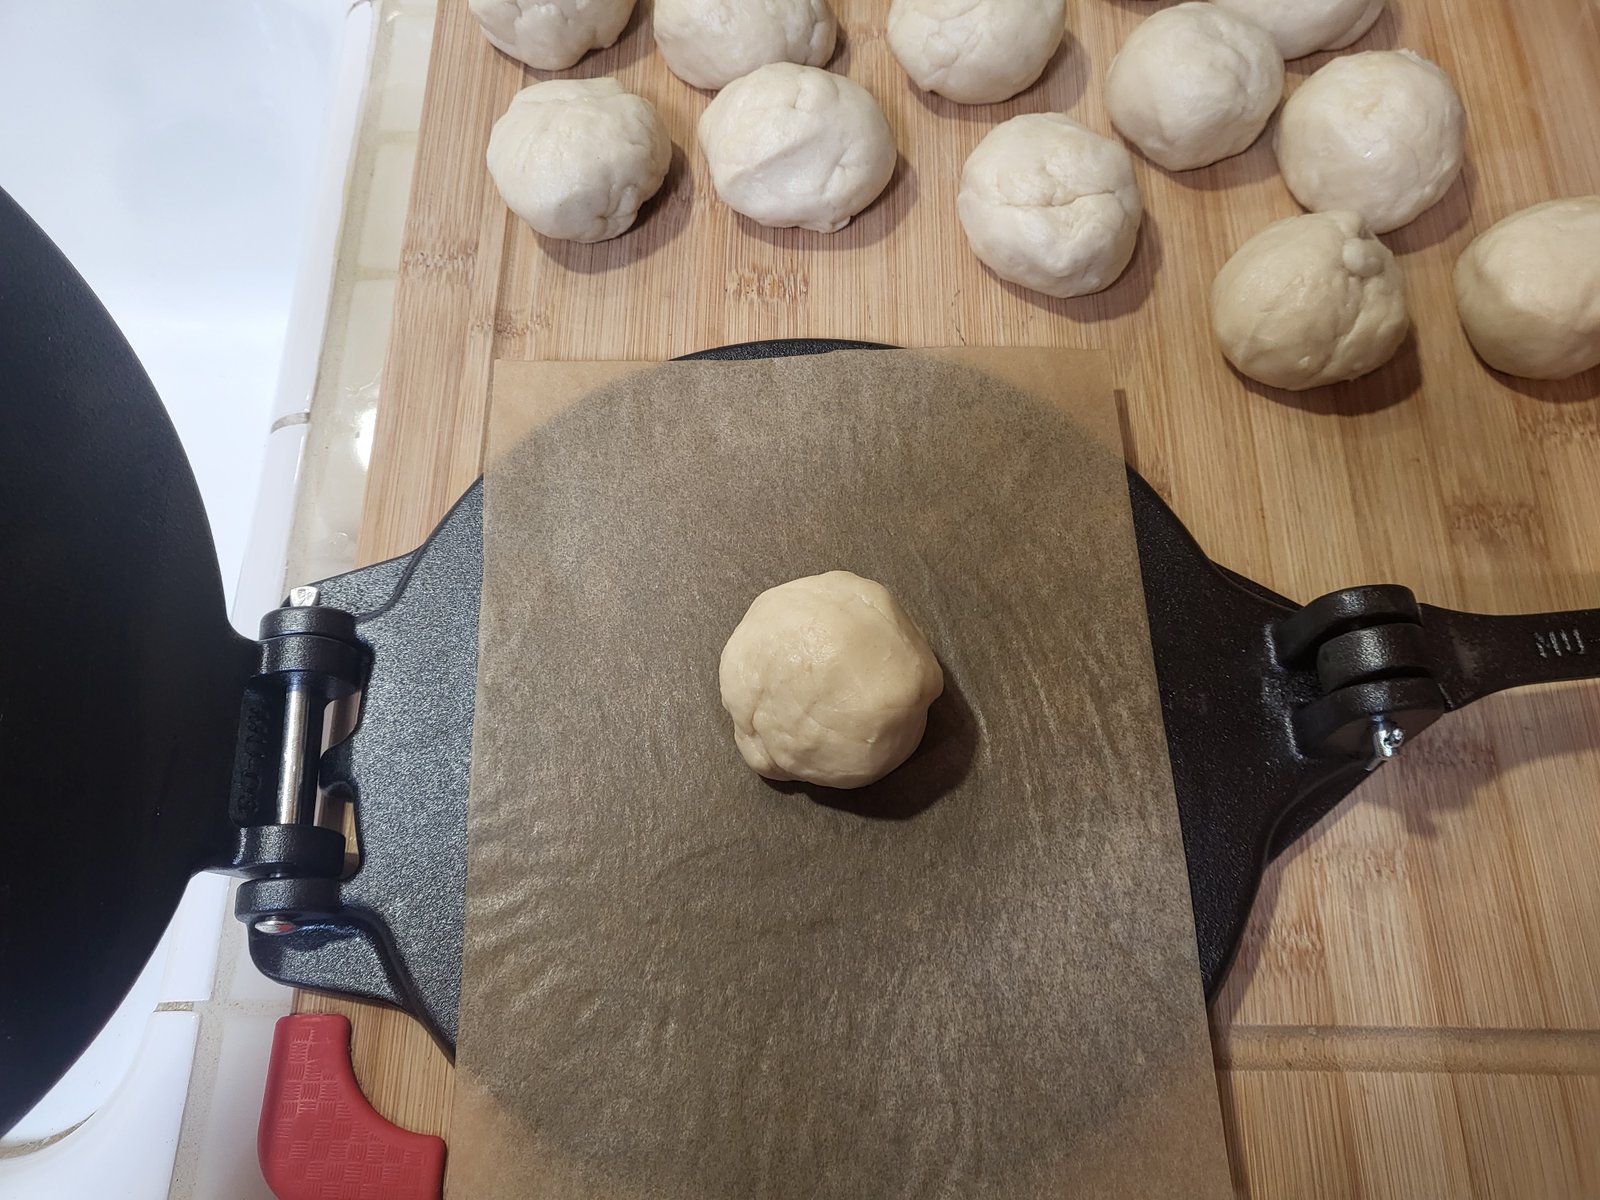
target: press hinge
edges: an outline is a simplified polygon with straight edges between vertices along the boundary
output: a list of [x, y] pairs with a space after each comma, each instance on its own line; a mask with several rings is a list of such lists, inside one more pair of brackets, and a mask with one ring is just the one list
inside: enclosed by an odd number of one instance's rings
[[236, 898], [236, 916], [263, 933], [281, 933], [337, 914], [339, 907], [339, 882], [345, 867], [345, 838], [341, 829], [319, 821], [319, 770], [327, 744], [328, 710], [362, 691], [371, 655], [356, 634], [354, 617], [346, 611], [320, 605], [316, 587], [299, 587], [291, 593], [288, 604], [267, 614], [261, 621], [258, 670], [245, 686], [229, 811], [239, 830], [231, 872], [244, 877]]
[[1277, 623], [1272, 630], [1275, 652], [1283, 667], [1315, 672], [1318, 697], [1294, 710], [1292, 717], [1297, 746], [1307, 755], [1364, 758], [1369, 772], [1393, 758], [1404, 743], [1438, 719], [1450, 707], [1438, 678], [1438, 651], [1423, 624], [1423, 612], [1411, 590], [1397, 585], [1374, 585], [1341, 590], [1319, 597]]

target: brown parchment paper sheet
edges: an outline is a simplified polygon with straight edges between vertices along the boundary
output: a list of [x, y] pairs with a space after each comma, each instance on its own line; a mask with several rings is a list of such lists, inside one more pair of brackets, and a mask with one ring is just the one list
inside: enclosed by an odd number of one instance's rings
[[[614, 364], [498, 363], [493, 387], [461, 1022], [448, 1191], [453, 1198], [625, 1198], [1224, 1197], [1230, 1195], [1176, 809], [1168, 770], [1111, 388], [1102, 358], [1076, 351], [855, 352], [745, 363]], [[929, 637], [948, 680], [919, 752], [881, 783], [853, 792], [766, 783], [742, 765], [718, 696], [720, 648], [756, 593], [791, 577], [846, 567], [887, 584]]]

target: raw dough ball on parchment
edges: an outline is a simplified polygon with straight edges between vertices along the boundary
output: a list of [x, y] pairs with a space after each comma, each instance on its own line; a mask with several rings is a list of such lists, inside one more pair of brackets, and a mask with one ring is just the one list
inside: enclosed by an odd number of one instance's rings
[[975, 254], [1001, 278], [1057, 298], [1083, 295], [1106, 288], [1123, 272], [1134, 251], [1143, 206], [1128, 152], [1121, 144], [1092, 131], [1059, 113], [1020, 115], [997, 126], [978, 145], [964, 165], [958, 197], [958, 214]]
[[747, 764], [759, 774], [775, 780], [798, 779], [836, 788], [856, 788], [877, 781], [907, 759], [924, 736], [928, 707], [943, 691], [943, 672], [921, 632], [884, 586], [846, 571], [833, 571], [784, 583], [758, 595], [725, 645], [718, 670], [722, 703], [733, 718], [736, 744]]
[[1340, 49], [1352, 44], [1371, 28], [1383, 11], [1385, 0], [1214, 0], [1219, 6], [1260, 25], [1272, 36], [1285, 59], [1294, 59], [1322, 50]]
[[575, 65], [589, 50], [611, 46], [625, 28], [636, 0], [469, 0], [469, 7], [482, 26], [488, 40], [500, 50], [539, 70], [562, 70]]
[[1257, 139], [1282, 95], [1284, 76], [1283, 60], [1270, 36], [1257, 25], [1209, 3], [1189, 2], [1156, 12], [1133, 30], [1113, 61], [1106, 80], [1106, 107], [1114, 127], [1160, 166], [1175, 171], [1199, 168], [1244, 151]]
[[656, 44], [670, 71], [694, 87], [718, 89], [764, 65], [781, 61], [820, 67], [832, 57], [837, 33], [835, 17], [826, 0], [656, 0], [653, 22]]
[[1359, 214], [1349, 211], [1306, 214], [1272, 223], [1241, 246], [1218, 273], [1211, 291], [1212, 325], [1223, 353], [1240, 372], [1270, 386], [1298, 390], [1356, 378], [1388, 362], [1402, 342], [1410, 325], [1401, 276], [1394, 255], [1372, 234]]
[[1037, 81], [1060, 45], [1065, 29], [1065, 0], [893, 0], [887, 18], [887, 38], [892, 51], [916, 86], [964, 104], [998, 103], [1019, 93]]
[[893, 174], [898, 153], [886, 118], [871, 94], [850, 79], [813, 67], [782, 63], [764, 66], [726, 86], [709, 104], [699, 120], [698, 134], [718, 195], [732, 208], [767, 227], [800, 227], [826, 233], [837, 232], [881, 193]]
[[643, 98], [625, 91], [613, 78], [585, 80], [550, 80], [519, 91], [492, 130], [487, 153], [487, 167], [508, 207], [537, 231], [549, 237], [583, 242], [594, 242], [617, 236], [632, 226], [641, 205], [660, 188], [671, 160], [671, 141], [653, 106]]
[[1363, 214], [1375, 233], [1386, 233], [1407, 224], [1441, 198], [1461, 172], [1464, 150], [1465, 114], [1451, 79], [1435, 64], [1408, 50], [1367, 52], [1334, 59], [1312, 75], [1286, 100], [1276, 134], [1276, 155], [1285, 182], [1298, 201], [1310, 211], [1353, 210]]
[[1475, 239], [1456, 262], [1454, 279], [1461, 322], [1476, 351], [1491, 367], [1518, 376], [1537, 379], [1564, 379], [1600, 364], [1600, 194], [1540, 203], [1504, 218]]

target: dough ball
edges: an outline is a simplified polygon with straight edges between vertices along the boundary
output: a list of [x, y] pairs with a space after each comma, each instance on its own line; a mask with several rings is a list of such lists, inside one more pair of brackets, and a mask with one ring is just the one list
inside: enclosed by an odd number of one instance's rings
[[655, 0], [654, 33], [658, 48], [670, 71], [692, 86], [716, 90], [764, 65], [781, 61], [820, 67], [833, 56], [837, 32], [835, 17], [826, 0]]
[[1217, 275], [1210, 294], [1213, 328], [1224, 355], [1242, 373], [1269, 386], [1300, 390], [1359, 377], [1389, 361], [1404, 339], [1409, 323], [1400, 270], [1392, 253], [1373, 235], [1360, 215], [1349, 210], [1300, 215], [1273, 223], [1243, 244]]
[[488, 40], [501, 51], [539, 70], [562, 70], [575, 65], [589, 50], [611, 46], [624, 29], [634, 8], [634, 0], [469, 0], [469, 8], [482, 26]]
[[585, 80], [551, 80], [520, 90], [492, 130], [487, 153], [487, 167], [505, 203], [536, 231], [549, 237], [591, 243], [615, 237], [633, 225], [640, 206], [660, 188], [670, 163], [672, 142], [650, 102], [624, 90], [613, 78]]
[[1111, 64], [1106, 83], [1106, 106], [1113, 125], [1158, 165], [1173, 171], [1200, 168], [1243, 151], [1255, 141], [1281, 98], [1284, 78], [1283, 60], [1271, 37], [1259, 26], [1208, 3], [1189, 2], [1156, 12], [1134, 29]]
[[1340, 49], [1350, 45], [1367, 32], [1382, 13], [1386, 0], [1215, 0], [1218, 6], [1257, 23], [1271, 35], [1284, 59], [1294, 59], [1322, 50]]
[[1463, 159], [1465, 113], [1451, 80], [1438, 66], [1408, 50], [1366, 52], [1333, 59], [1307, 79], [1285, 102], [1276, 134], [1276, 158], [1287, 186], [1304, 207], [1315, 212], [1349, 208], [1362, 214], [1377, 234], [1403, 227], [1441, 198], [1459, 174]]
[[975, 254], [1001, 278], [1057, 298], [1084, 295], [1108, 287], [1122, 272], [1132, 256], [1142, 215], [1142, 203], [1129, 154], [1121, 144], [1093, 132], [1060, 113], [1042, 113], [1017, 116], [992, 129], [966, 160], [958, 195], [958, 214]]
[[943, 692], [943, 672], [921, 632], [884, 586], [846, 571], [833, 571], [785, 583], [759, 594], [725, 645], [718, 670], [722, 703], [733, 718], [736, 744], [747, 764], [759, 774], [775, 780], [797, 779], [837, 788], [858, 788], [881, 778], [907, 759], [924, 736], [928, 706]]
[[887, 38], [894, 54], [916, 86], [964, 104], [996, 103], [1014, 96], [1038, 80], [1060, 44], [1065, 31], [1065, 0], [892, 0], [887, 19]]
[[1564, 379], [1600, 364], [1600, 194], [1541, 203], [1504, 218], [1475, 239], [1456, 262], [1454, 280], [1461, 322], [1476, 351], [1491, 368], [1532, 379]]
[[842, 228], [886, 187], [894, 171], [897, 153], [893, 136], [881, 109], [869, 93], [851, 80], [814, 67], [780, 63], [761, 67], [726, 86], [709, 104], [699, 120], [698, 134], [718, 195], [733, 209], [768, 227], [801, 227], [829, 234]]

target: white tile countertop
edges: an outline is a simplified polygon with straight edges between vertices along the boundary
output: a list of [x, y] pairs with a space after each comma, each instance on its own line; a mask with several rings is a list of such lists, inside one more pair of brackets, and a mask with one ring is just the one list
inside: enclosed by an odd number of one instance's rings
[[[433, 3], [393, 0], [148, 0], [136, 6], [90, 0], [75, 5], [0, 5], [0, 182], [61, 247], [120, 324], [172, 416], [204, 496], [234, 625], [248, 633], [294, 582], [351, 568], [433, 25]], [[51, 1095], [0, 1144], [0, 1194], [11, 1200], [267, 1198], [255, 1161], [255, 1135], [273, 1021], [289, 1008], [290, 994], [254, 971], [222, 877], [196, 879], [160, 948], [113, 1022]]]
[[315, 388], [303, 470], [285, 576], [293, 584], [311, 582], [353, 569], [384, 358], [386, 352], [436, 8], [435, 0], [385, 0], [381, 7], [373, 59], [371, 91], [352, 164], [345, 219], [328, 311], [326, 341]]

